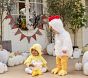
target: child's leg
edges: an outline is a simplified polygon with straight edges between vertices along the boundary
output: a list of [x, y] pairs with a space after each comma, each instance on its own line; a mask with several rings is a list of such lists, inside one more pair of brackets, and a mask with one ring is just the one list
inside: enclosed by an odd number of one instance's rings
[[56, 58], [56, 66], [60, 71], [61, 69], [61, 58], [57, 57]]
[[66, 75], [67, 73], [67, 68], [68, 60], [68, 56], [62, 56], [61, 59], [61, 69], [59, 73], [59, 75]]
[[32, 70], [29, 66], [28, 68], [25, 68], [25, 72], [29, 74], [32, 74]]
[[61, 59], [58, 57], [56, 57], [56, 69], [55, 67], [52, 71], [52, 73], [57, 74], [61, 69]]
[[32, 72], [32, 76], [35, 76], [43, 74], [42, 73], [41, 69], [37, 68], [38, 69], [33, 69]]

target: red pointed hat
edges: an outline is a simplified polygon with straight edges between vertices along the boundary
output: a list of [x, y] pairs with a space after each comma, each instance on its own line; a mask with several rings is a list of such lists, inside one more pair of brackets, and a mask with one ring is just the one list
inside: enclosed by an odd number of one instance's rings
[[52, 15], [54, 16], [51, 16], [48, 18], [49, 22], [49, 26], [51, 27], [56, 31], [60, 33], [64, 32], [63, 31], [63, 24], [60, 18], [60, 16], [56, 15]]
[[58, 15], [51, 15], [53, 16], [49, 16], [48, 20], [49, 18], [49, 22], [54, 19], [59, 19], [61, 17]]

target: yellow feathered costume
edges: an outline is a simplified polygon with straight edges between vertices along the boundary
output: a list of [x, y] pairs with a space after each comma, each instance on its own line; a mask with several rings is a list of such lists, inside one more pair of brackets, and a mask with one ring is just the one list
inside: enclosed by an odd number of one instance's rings
[[[25, 65], [26, 63], [27, 69], [26, 67], [25, 72], [32, 74], [32, 76], [39, 75], [43, 73], [41, 72], [46, 72], [47, 68], [46, 64], [47, 64], [46, 60], [42, 57], [42, 54], [41, 49], [42, 51], [41, 45], [37, 44], [34, 44], [30, 49], [30, 53], [32, 49], [34, 49], [39, 53], [38, 56], [33, 56], [31, 52], [31, 54], [24, 63]], [[29, 66], [32, 65], [31, 64], [35, 66], [33, 67]]]

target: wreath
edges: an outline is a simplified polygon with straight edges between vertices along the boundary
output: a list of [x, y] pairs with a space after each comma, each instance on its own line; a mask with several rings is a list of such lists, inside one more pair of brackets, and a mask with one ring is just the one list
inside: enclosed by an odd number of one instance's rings
[[[44, 22], [43, 20], [40, 24], [39, 19], [41, 17], [38, 16], [37, 15], [33, 24], [34, 30], [36, 29], [36, 31], [33, 35], [29, 36], [30, 35], [26, 35], [21, 31], [23, 30], [19, 27], [20, 23], [18, 24], [16, 24], [12, 16], [10, 15], [8, 15], [4, 18], [7, 19], [9, 18], [10, 20], [9, 24], [11, 25], [11, 29], [17, 29], [17, 32], [16, 30], [15, 35], [21, 34], [20, 41], [24, 39], [26, 37], [28, 41], [28, 43], [30, 43], [30, 39], [33, 38], [36, 40], [36, 34], [41, 35], [43, 34], [39, 31], [41, 30], [39, 29], [44, 30], [43, 27]], [[42, 14], [41, 18], [42, 20], [47, 18], [44, 14], [44, 17]], [[21, 23], [21, 24], [25, 25], [25, 21], [24, 19]], [[24, 30], [28, 30], [29, 29], [24, 27], [26, 26], [22, 26], [26, 29]], [[32, 20], [31, 18], [30, 20]], [[23, 22], [23, 23], [22, 24], [22, 22]]]

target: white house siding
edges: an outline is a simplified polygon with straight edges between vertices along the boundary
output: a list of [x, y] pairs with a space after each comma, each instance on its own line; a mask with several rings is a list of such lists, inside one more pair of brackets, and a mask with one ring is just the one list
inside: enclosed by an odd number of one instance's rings
[[83, 45], [84, 47], [87, 43], [88, 45], [88, 28], [83, 28]]

